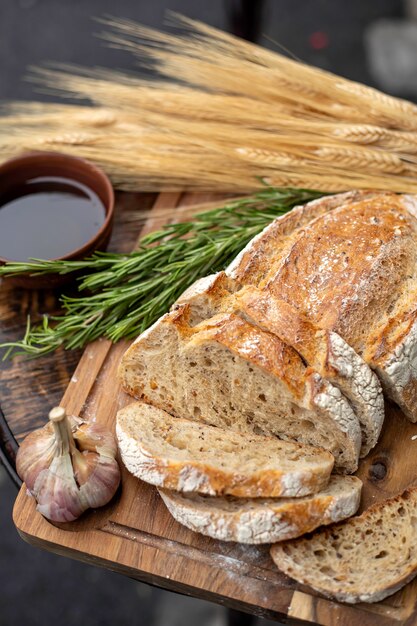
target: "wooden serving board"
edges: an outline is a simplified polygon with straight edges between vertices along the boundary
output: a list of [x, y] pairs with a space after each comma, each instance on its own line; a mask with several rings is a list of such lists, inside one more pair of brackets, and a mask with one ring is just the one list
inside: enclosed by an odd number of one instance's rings
[[[173, 520], [154, 488], [136, 479], [123, 470], [121, 487], [116, 497], [107, 507], [86, 513], [80, 520], [69, 524], [51, 524], [36, 512], [33, 498], [28, 497], [24, 486], [18, 494], [13, 514], [15, 524], [21, 536], [31, 544], [63, 555], [108, 568], [160, 587], [209, 600], [261, 616], [293, 623], [316, 623], [328, 626], [382, 626], [417, 623], [417, 579], [396, 594], [377, 604], [346, 605], [324, 599], [286, 577], [277, 570], [270, 557], [268, 546], [253, 547], [217, 541], [191, 532]], [[361, 464], [358, 474], [363, 481], [362, 510], [397, 493], [414, 483], [417, 473], [417, 427], [406, 420], [397, 408], [387, 404], [384, 430], [378, 446]], [[87, 346], [61, 402], [69, 412], [96, 420], [114, 429], [116, 411], [133, 400], [121, 391], [116, 381], [116, 368], [127, 343], [112, 345], [105, 339]], [[174, 194], [160, 194], [144, 229], [151, 231], [168, 221], [181, 219], [187, 214], [187, 206], [210, 197]]]

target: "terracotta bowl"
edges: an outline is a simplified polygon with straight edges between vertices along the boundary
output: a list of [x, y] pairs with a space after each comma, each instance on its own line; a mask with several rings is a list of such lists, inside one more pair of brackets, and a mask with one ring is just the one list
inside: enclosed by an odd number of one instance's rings
[[[105, 209], [105, 220], [103, 224], [93, 237], [81, 247], [59, 258], [67, 260], [78, 260], [88, 256], [97, 250], [104, 251], [107, 247], [112, 231], [114, 211], [114, 192], [111, 184], [104, 172], [91, 163], [83, 159], [59, 153], [48, 152], [36, 153], [31, 152], [9, 160], [0, 165], [0, 193], [19, 185], [32, 178], [47, 176], [68, 178], [83, 184], [97, 194]], [[40, 288], [52, 288], [70, 281], [75, 276], [71, 274], [64, 275], [46, 274], [37, 276], [28, 274], [20, 274], [4, 278], [7, 283], [16, 286], [35, 289]], [[4, 264], [11, 259], [0, 257], [0, 265]]]

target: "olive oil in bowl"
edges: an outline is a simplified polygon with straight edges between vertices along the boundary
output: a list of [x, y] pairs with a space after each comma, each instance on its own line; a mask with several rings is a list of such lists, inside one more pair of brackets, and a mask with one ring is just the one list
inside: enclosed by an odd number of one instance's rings
[[5, 259], [16, 261], [26, 261], [30, 259], [52, 259], [61, 258], [82, 247], [93, 238], [105, 222], [106, 210], [98, 195], [91, 189], [82, 183], [68, 178], [56, 176], [38, 176], [0, 193], [0, 256]]

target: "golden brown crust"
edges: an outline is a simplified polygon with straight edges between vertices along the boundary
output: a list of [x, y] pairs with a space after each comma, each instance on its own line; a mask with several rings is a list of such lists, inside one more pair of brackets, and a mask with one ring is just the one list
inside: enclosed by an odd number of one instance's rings
[[[184, 481], [184, 476], [198, 476], [201, 481], [195, 491], [199, 493], [218, 496], [229, 495], [236, 497], [256, 498], [263, 497], [281, 497], [286, 494], [285, 473], [277, 470], [264, 470], [253, 476], [245, 476], [224, 471], [217, 470], [211, 465], [198, 462], [175, 462], [153, 457], [152, 462], [152, 471], [159, 475], [160, 481], [157, 485], [164, 488], [181, 492]], [[304, 494], [309, 492], [313, 493], [318, 492], [325, 487], [328, 481], [328, 477], [312, 474], [308, 477], [298, 479], [299, 491]], [[153, 481], [148, 481], [153, 485]]]
[[400, 196], [386, 193], [343, 206], [316, 218], [297, 237], [291, 248], [277, 268], [273, 268], [259, 286], [289, 302], [322, 327], [336, 331], [359, 352], [363, 352], [366, 340], [363, 335], [363, 321], [366, 316], [368, 328], [376, 326], [381, 316], [398, 297], [404, 279], [411, 270], [415, 259], [408, 253], [416, 235], [416, 221], [403, 206]]
[[379, 327], [370, 335], [367, 348], [365, 354], [367, 359], [371, 360], [376, 364], [383, 363], [386, 357], [392, 353], [398, 345], [400, 345], [409, 334], [413, 325], [417, 320], [417, 310], [413, 301], [411, 305], [413, 310], [406, 310], [393, 317], [389, 318], [387, 322]]
[[235, 286], [234, 281], [227, 276], [223, 271], [198, 280], [183, 293], [170, 310], [174, 311], [186, 304], [190, 305], [189, 324], [193, 326], [202, 321], [209, 318], [221, 310], [223, 304], [234, 290]]
[[304, 386], [307, 379], [304, 365], [296, 351], [271, 333], [260, 330], [236, 315], [228, 313], [215, 316], [205, 323], [195, 327], [194, 342], [203, 343], [210, 339], [221, 342], [232, 352], [252, 362], [259, 367], [283, 381], [288, 387], [296, 398], [302, 398], [304, 391]]
[[294, 348], [309, 365], [316, 367], [317, 364], [330, 367], [326, 358], [326, 351], [323, 352], [323, 346], [330, 333], [320, 328], [284, 300], [276, 298], [270, 294], [254, 287], [248, 286], [241, 289], [234, 298], [235, 308], [241, 310], [249, 319], [253, 323], [262, 329], [273, 333], [288, 345]]
[[243, 284], [258, 285], [271, 268], [271, 263], [281, 257], [291, 245], [294, 236], [314, 219], [331, 211], [347, 203], [351, 203], [363, 198], [372, 196], [374, 192], [360, 191], [353, 191], [326, 197], [295, 208], [284, 216], [277, 219], [249, 244], [225, 272]]

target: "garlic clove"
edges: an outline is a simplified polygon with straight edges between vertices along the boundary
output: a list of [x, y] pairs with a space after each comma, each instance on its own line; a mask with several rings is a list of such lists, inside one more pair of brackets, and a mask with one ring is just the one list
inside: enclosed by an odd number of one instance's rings
[[97, 423], [89, 423], [78, 418], [72, 423], [76, 425], [76, 429], [73, 425], [73, 434], [79, 448], [82, 451], [86, 450], [99, 453], [104, 456], [115, 457], [117, 453], [117, 445], [114, 437], [110, 431]]
[[108, 457], [102, 457], [101, 463], [97, 463], [93, 471], [86, 482], [80, 486], [80, 492], [88, 503], [88, 507], [95, 508], [103, 506], [109, 502], [115, 494], [120, 481], [120, 470], [117, 461]]
[[34, 492], [37, 502], [37, 510], [48, 519], [57, 522], [63, 522], [72, 521], [78, 518], [87, 508], [79, 497], [77, 484], [74, 478], [70, 455], [54, 458], [49, 469], [42, 471], [39, 475], [34, 487]]
[[99, 455], [96, 453], [87, 451], [81, 452], [76, 449], [71, 452], [74, 477], [78, 485], [81, 486], [89, 480], [94, 471], [96, 466], [99, 461]]
[[97, 453], [72, 451], [72, 460], [75, 479], [83, 496], [88, 501], [88, 507], [97, 507], [102, 506], [108, 502], [113, 496], [117, 488], [120, 481], [120, 470], [116, 460], [113, 458], [100, 456]]
[[48, 423], [44, 428], [34, 431], [27, 436], [19, 448], [16, 459], [16, 470], [18, 474], [26, 484], [27, 487], [31, 493], [38, 475], [43, 470], [49, 467], [56, 452], [56, 443], [53, 436], [53, 429], [52, 424]]

